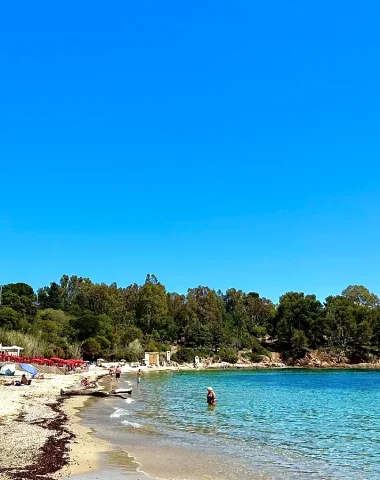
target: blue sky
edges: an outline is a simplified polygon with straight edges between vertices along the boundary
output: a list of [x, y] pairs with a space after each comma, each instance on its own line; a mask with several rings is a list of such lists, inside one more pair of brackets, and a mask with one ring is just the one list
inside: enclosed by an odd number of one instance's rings
[[65, 273], [86, 276], [97, 282], [143, 283], [146, 273], [155, 273], [169, 290], [183, 292], [198, 284], [224, 289], [231, 286], [257, 292], [277, 302], [279, 295], [291, 290], [317, 294], [319, 298], [338, 293], [349, 284], [363, 284], [379, 295], [380, 128], [379, 2], [328, 1], [215, 1], [189, 2], [144, 0], [139, 2], [24, 2], [2, 5], [0, 19], [1, 110], [0, 123], [0, 284], [25, 280], [37, 289]]

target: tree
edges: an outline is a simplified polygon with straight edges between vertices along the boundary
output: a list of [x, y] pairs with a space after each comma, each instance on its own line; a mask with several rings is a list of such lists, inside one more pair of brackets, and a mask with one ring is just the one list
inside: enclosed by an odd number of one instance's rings
[[342, 291], [342, 296], [351, 300], [354, 304], [368, 307], [370, 308], [374, 308], [380, 305], [380, 300], [375, 294], [370, 292], [367, 288], [361, 285], [350, 285]]
[[10, 307], [5, 306], [1, 306], [0, 309], [0, 328], [3, 328], [7, 330], [17, 330], [20, 328], [21, 322], [19, 314], [14, 310]]
[[187, 347], [195, 348], [204, 347], [211, 348], [213, 339], [212, 334], [208, 326], [203, 324], [198, 321], [193, 321], [185, 328], [185, 339]]
[[274, 319], [274, 331], [280, 344], [284, 344], [290, 347], [294, 346], [293, 337], [296, 330], [303, 331], [308, 340], [313, 348], [323, 343], [324, 328], [323, 317], [323, 305], [316, 299], [315, 295], [303, 295], [305, 293], [289, 292], [281, 297]]
[[6, 295], [7, 293], [11, 293], [16, 295], [20, 297], [26, 297], [33, 301], [35, 296], [34, 293], [33, 288], [29, 285], [25, 283], [12, 283], [3, 286], [3, 295]]
[[143, 338], [143, 332], [138, 327], [132, 326], [131, 327], [127, 327], [123, 332], [121, 336], [121, 341], [123, 345], [127, 345], [132, 342], [136, 340], [137, 340], [141, 342]]
[[75, 332], [75, 338], [80, 341], [84, 341], [86, 339], [90, 337], [103, 336], [107, 334], [110, 330], [111, 326], [111, 319], [106, 315], [94, 315], [90, 312], [85, 312], [81, 317], [72, 319], [70, 323]]
[[186, 297], [177, 293], [168, 293], [167, 296], [168, 315], [172, 318], [174, 322], [178, 327], [178, 329], [184, 329], [188, 322], [188, 313], [186, 303]]
[[31, 320], [36, 316], [37, 308], [32, 298], [23, 295], [21, 296], [15, 293], [10, 290], [6, 290], [2, 297], [2, 304], [8, 306], [12, 308], [23, 316]]
[[339, 346], [340, 348], [345, 349], [354, 342], [356, 331], [355, 306], [349, 298], [342, 296], [330, 296], [326, 298], [325, 305], [326, 329], [326, 335], [329, 346]]
[[147, 333], [151, 333], [154, 329], [159, 330], [163, 320], [167, 314], [166, 291], [164, 286], [158, 282], [157, 278], [153, 275], [148, 274], [145, 282], [139, 292], [138, 318], [141, 328], [145, 329]]
[[307, 349], [309, 343], [305, 333], [301, 330], [294, 329], [291, 341], [293, 349], [296, 352], [302, 352]]
[[223, 322], [224, 305], [223, 300], [218, 297], [215, 291], [207, 287], [199, 286], [199, 287], [188, 290], [187, 301], [187, 306], [189, 317], [189, 324], [187, 330], [199, 330], [197, 325], [198, 321], [202, 327], [207, 328], [207, 332], [211, 333], [211, 342], [214, 349], [216, 352], [223, 340], [224, 327]]
[[70, 310], [73, 305], [77, 305], [78, 297], [83, 289], [86, 285], [90, 285], [93, 283], [87, 278], [79, 277], [75, 275], [70, 276], [65, 274], [61, 277], [60, 281], [60, 285], [62, 294], [63, 304], [63, 308], [66, 310]]
[[97, 341], [96, 339], [91, 337], [92, 338], [89, 338], [83, 342], [82, 347], [83, 354], [92, 357], [99, 355], [101, 351], [101, 346]]
[[62, 288], [55, 282], [51, 282], [50, 287], [45, 287], [38, 291], [39, 297], [39, 303], [41, 307], [46, 309], [51, 308], [56, 310], [60, 310], [63, 306]]

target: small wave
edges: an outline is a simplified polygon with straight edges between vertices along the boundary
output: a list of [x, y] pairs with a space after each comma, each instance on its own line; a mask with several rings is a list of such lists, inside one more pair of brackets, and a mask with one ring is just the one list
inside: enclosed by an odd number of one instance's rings
[[125, 399], [125, 402], [128, 404], [132, 403], [134, 400], [130, 398], [126, 398], [128, 399]]
[[125, 383], [129, 385], [132, 385], [132, 382], [126, 380]]
[[119, 417], [123, 416], [131, 414], [126, 410], [122, 408], [116, 408], [114, 413], [113, 413], [109, 416], [112, 418], [121, 418]]
[[138, 423], [134, 422], [130, 422], [126, 420], [125, 419], [122, 423], [123, 425], [132, 426], [132, 427], [137, 429], [138, 428], [142, 428], [142, 425]]

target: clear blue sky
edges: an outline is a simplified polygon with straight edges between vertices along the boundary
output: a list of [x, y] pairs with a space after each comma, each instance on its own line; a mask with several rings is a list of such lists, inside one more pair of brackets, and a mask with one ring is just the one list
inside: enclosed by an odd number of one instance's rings
[[288, 290], [316, 293], [321, 300], [328, 294], [337, 294], [350, 283], [363, 284], [380, 295], [380, 126], [379, 1], [325, 1], [168, 1], [146, 0], [138, 1], [5, 2], [1, 7], [0, 24], [1, 107], [0, 124], [0, 284], [24, 280], [36, 288], [58, 279], [64, 273], [86, 276], [97, 282], [143, 283], [146, 273], [155, 273], [169, 290], [182, 292], [200, 284], [223, 289], [234, 287], [257, 292], [275, 301]]

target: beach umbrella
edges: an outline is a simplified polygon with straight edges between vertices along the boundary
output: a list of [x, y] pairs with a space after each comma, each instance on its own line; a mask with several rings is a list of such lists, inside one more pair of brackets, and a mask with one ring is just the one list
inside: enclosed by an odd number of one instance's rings
[[32, 365], [28, 364], [26, 364], [20, 363], [20, 367], [25, 371], [33, 376], [35, 376], [38, 372]]

